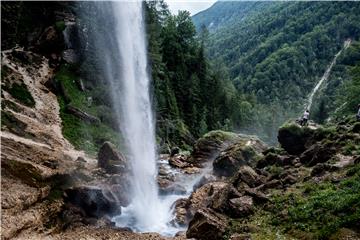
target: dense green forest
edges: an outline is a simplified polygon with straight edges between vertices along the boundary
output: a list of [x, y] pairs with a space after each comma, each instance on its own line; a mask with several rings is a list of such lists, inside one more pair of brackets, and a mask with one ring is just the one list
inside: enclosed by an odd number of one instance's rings
[[191, 144], [194, 139], [213, 129], [232, 129], [232, 123], [241, 118], [241, 112], [238, 104], [238, 96], [231, 82], [223, 78], [225, 73], [219, 68], [212, 68], [209, 64], [204, 52], [204, 46], [206, 39], [206, 33], [196, 35], [196, 30], [188, 11], [181, 11], [176, 15], [171, 15], [164, 1], [149, 1], [146, 5], [146, 16], [149, 45], [148, 49], [155, 95], [154, 99], [157, 115], [158, 135], [164, 143], [170, 145], [175, 143], [184, 147]]
[[[347, 114], [355, 112], [359, 99], [360, 22], [357, 16], [360, 9], [360, 4], [356, 2], [337, 3], [331, 2], [218, 2], [208, 9], [192, 17], [184, 10], [175, 15], [170, 13], [165, 1], [144, 1], [148, 48], [148, 56], [153, 86], [152, 90], [157, 129], [158, 143], [162, 152], [175, 145], [185, 148], [191, 146], [196, 138], [213, 129], [233, 130], [258, 135], [268, 143], [276, 144], [277, 128], [284, 122], [301, 114], [306, 98], [327, 67], [336, 52], [340, 50], [345, 40], [351, 38], [353, 43], [339, 58], [327, 82], [316, 95], [310, 117], [321, 124], [329, 117], [336, 120]], [[1, 48], [8, 49], [15, 46], [15, 38], [22, 46], [49, 57], [56, 73], [54, 81], [58, 87], [56, 91], [61, 107], [61, 116], [63, 120], [63, 133], [76, 147], [94, 153], [106, 139], [120, 145], [119, 128], [112, 111], [112, 104], [106, 93], [107, 85], [97, 68], [103, 57], [94, 55], [97, 40], [90, 37], [92, 32], [108, 31], [112, 26], [98, 26], [88, 16], [77, 14], [79, 8], [87, 8], [91, 11], [93, 4], [56, 2], [56, 4], [19, 2], [15, 4], [2, 4], [4, 37]], [[68, 33], [72, 40], [72, 46], [79, 57], [78, 63], [57, 62], [52, 60], [49, 51], [59, 54], [67, 48], [63, 38], [64, 22], [57, 20], [53, 12], [43, 10], [57, 8], [76, 15], [76, 26]], [[36, 38], [49, 24], [55, 27], [58, 38], [53, 45], [37, 45]], [[99, 120], [96, 124], [81, 121], [66, 110], [71, 106], [90, 114]], [[84, 85], [84, 89], [79, 88], [80, 83]], [[22, 13], [15, 16], [14, 12]]]
[[[200, 33], [205, 26], [210, 30], [209, 38], [206, 43], [206, 54], [214, 64], [224, 63], [231, 79], [240, 95], [245, 95], [246, 99], [252, 110], [249, 117], [253, 119], [250, 126], [242, 121], [236, 128], [259, 134], [266, 140], [272, 142], [276, 137], [275, 129], [287, 119], [297, 117], [301, 114], [305, 101], [315, 84], [320, 78], [333, 57], [341, 48], [345, 40], [349, 38], [353, 39], [353, 46], [360, 36], [360, 22], [358, 16], [360, 9], [360, 4], [355, 2], [339, 3], [333, 2], [218, 2], [210, 8], [194, 16], [193, 20]], [[349, 66], [357, 64], [356, 56], [357, 46], [343, 53], [342, 58], [352, 59], [352, 63], [339, 61], [335, 68], [336, 78], [332, 72], [328, 86], [317, 99], [311, 113], [320, 123], [337, 108], [341, 102], [335, 103], [336, 89], [350, 79]], [[345, 57], [349, 54], [354, 56]]]

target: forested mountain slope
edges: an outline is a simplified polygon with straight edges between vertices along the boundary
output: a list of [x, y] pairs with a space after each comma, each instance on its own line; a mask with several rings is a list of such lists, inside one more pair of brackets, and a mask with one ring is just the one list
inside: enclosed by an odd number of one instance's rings
[[[210, 8], [194, 16], [193, 20], [199, 32], [203, 31], [203, 26], [207, 27], [210, 31], [206, 46], [207, 54], [212, 61], [218, 63], [224, 63], [228, 70], [229, 76], [239, 93], [247, 95], [247, 100], [252, 106], [256, 106], [252, 114], [263, 119], [258, 124], [264, 129], [276, 129], [286, 118], [298, 116], [301, 112], [306, 99], [315, 85], [322, 75], [334, 56], [341, 48], [346, 39], [351, 38], [353, 42], [359, 39], [360, 33], [360, 20], [358, 16], [360, 9], [360, 4], [355, 2], [234, 2], [218, 2]], [[346, 78], [346, 68], [337, 68], [337, 73], [345, 76], [337, 86]], [[335, 95], [336, 88], [327, 89], [327, 95]], [[319, 107], [316, 103], [310, 114], [317, 115], [316, 111]], [[274, 138], [271, 132], [263, 134], [270, 139]], [[350, 51], [342, 53], [343, 57]]]

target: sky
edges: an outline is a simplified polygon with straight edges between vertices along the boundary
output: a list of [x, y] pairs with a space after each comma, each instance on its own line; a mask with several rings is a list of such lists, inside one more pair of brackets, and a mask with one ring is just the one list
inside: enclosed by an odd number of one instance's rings
[[208, 8], [214, 3], [217, 1], [215, 0], [166, 0], [164, 1], [168, 4], [170, 11], [174, 14], [178, 14], [176, 13], [180, 10], [186, 10], [188, 11], [193, 15], [199, 12]]

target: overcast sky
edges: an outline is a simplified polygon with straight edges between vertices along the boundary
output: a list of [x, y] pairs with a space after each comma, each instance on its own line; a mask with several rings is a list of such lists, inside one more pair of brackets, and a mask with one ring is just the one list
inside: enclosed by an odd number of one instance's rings
[[165, 0], [165, 1], [168, 5], [170, 10], [173, 14], [178, 14], [176, 13], [180, 10], [186, 10], [188, 11], [193, 15], [197, 13], [210, 7], [216, 0]]

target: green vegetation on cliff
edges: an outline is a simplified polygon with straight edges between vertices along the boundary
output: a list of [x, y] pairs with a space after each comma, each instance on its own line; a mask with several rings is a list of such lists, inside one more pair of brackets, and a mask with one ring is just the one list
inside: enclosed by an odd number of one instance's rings
[[[164, 1], [149, 1], [146, 5], [146, 18], [149, 46], [149, 54], [155, 97], [155, 107], [157, 112], [158, 128], [158, 133], [165, 143], [186, 144], [191, 144], [193, 140], [210, 130], [217, 129], [229, 130], [240, 117], [238, 97], [235, 93], [235, 89], [220, 68], [211, 68], [204, 52], [204, 43], [206, 39], [206, 34], [200, 37], [196, 37], [196, 32], [189, 13], [181, 10], [177, 15], [171, 15]], [[182, 124], [193, 136], [185, 136], [178, 127]]]
[[[356, 2], [246, 2], [226, 2], [222, 1], [216, 3], [210, 8], [194, 16], [193, 19], [200, 33], [203, 25], [208, 28], [210, 32], [205, 51], [214, 63], [224, 62], [231, 78], [239, 94], [245, 94], [247, 100], [252, 106], [249, 117], [253, 119], [248, 127], [243, 123], [236, 127], [259, 134], [267, 140], [275, 140], [277, 127], [289, 118], [298, 117], [301, 113], [305, 101], [315, 84], [320, 78], [333, 57], [341, 48], [346, 39], [358, 40], [360, 36], [360, 24], [358, 16], [360, 9], [360, 4]], [[339, 66], [335, 66], [336, 78], [330, 76], [328, 87], [324, 94], [317, 94], [314, 108], [311, 112], [312, 117], [321, 122], [325, 120], [334, 109], [335, 95], [336, 90], [344, 81], [348, 79], [346, 67], [340, 62]], [[356, 63], [360, 49], [353, 47], [341, 56]]]

